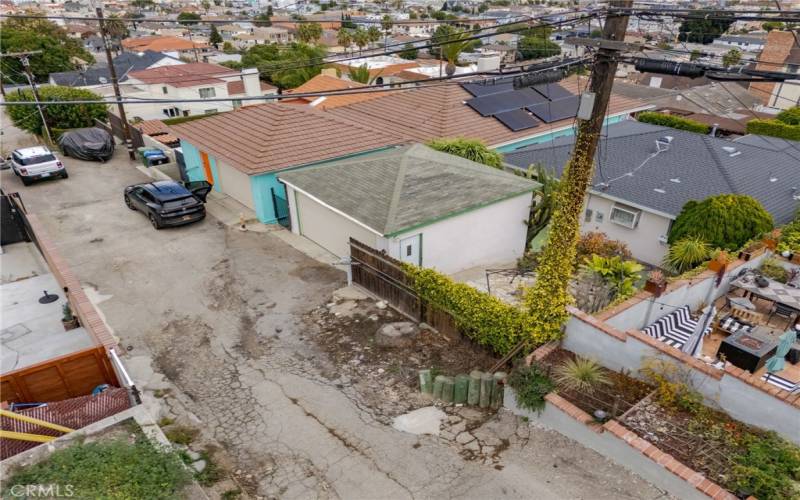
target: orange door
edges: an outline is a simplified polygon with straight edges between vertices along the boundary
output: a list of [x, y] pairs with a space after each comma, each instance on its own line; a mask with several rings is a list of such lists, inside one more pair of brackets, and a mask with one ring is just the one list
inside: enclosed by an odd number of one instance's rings
[[214, 183], [213, 174], [210, 166], [210, 162], [207, 153], [201, 151], [200, 154], [205, 174], [207, 182], [213, 185]]

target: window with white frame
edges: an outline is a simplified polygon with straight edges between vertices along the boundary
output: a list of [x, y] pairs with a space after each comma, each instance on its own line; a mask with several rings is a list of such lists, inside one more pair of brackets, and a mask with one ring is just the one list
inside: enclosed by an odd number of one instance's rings
[[216, 97], [214, 88], [200, 88], [199, 91], [200, 98], [211, 98]]
[[630, 229], [633, 229], [637, 227], [641, 214], [641, 210], [624, 205], [616, 204], [612, 209], [610, 215], [610, 221], [614, 223]]

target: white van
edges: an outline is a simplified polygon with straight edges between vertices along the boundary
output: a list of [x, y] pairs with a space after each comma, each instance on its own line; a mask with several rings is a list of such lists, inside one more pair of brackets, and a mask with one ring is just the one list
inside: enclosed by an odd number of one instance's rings
[[24, 185], [28, 185], [34, 180], [52, 177], [58, 177], [67, 178], [68, 174], [66, 169], [61, 161], [47, 148], [43, 146], [36, 146], [15, 150], [12, 154], [10, 158], [11, 167], [15, 174], [20, 177]]

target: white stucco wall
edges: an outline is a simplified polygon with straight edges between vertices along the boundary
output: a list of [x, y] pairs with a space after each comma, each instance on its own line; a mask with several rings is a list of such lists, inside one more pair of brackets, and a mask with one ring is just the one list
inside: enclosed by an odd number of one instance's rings
[[351, 237], [365, 244], [375, 246], [378, 235], [355, 222], [317, 202], [306, 195], [287, 186], [287, 193], [290, 205], [290, 214], [293, 231], [306, 237], [341, 258], [350, 256], [349, 239]]
[[[610, 238], [626, 242], [635, 259], [660, 267], [669, 247], [659, 241], [659, 237], [668, 235], [671, 220], [663, 216], [642, 210], [637, 228], [631, 229], [610, 221], [611, 211], [616, 202], [610, 199], [595, 195], [590, 193], [584, 212], [581, 217], [581, 232], [599, 231], [604, 233]], [[585, 218], [587, 209], [592, 211], [591, 222], [587, 222]], [[602, 223], [597, 221], [597, 212], [603, 213]], [[653, 193], [655, 197], [658, 193]]]
[[473, 267], [486, 265], [509, 264], [521, 256], [525, 248], [526, 230], [525, 221], [528, 217], [532, 196], [531, 192], [433, 223], [418, 229], [409, 231], [382, 242], [378, 249], [385, 249], [392, 257], [399, 258], [401, 239], [422, 233], [422, 266], [436, 269], [444, 273], [451, 274]]
[[218, 177], [216, 181], [219, 185], [220, 190], [242, 203], [249, 208], [255, 209], [251, 184], [249, 176], [243, 173], [227, 163], [218, 159], [216, 163]]

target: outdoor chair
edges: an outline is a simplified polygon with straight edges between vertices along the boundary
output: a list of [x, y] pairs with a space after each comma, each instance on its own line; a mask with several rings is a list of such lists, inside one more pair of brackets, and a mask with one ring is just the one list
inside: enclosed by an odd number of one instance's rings
[[696, 325], [696, 321], [690, 317], [689, 306], [684, 306], [662, 317], [643, 330], [644, 333], [677, 349], [681, 349], [691, 336]]
[[766, 374], [761, 377], [761, 380], [772, 384], [783, 390], [787, 391], [791, 394], [800, 389], [800, 382], [793, 382], [787, 379], [774, 374]]
[[780, 303], [776, 302], [773, 307], [767, 320], [767, 324], [771, 320], [774, 315], [781, 317], [787, 320], [787, 325], [791, 323], [793, 317], [797, 312], [793, 309]]

